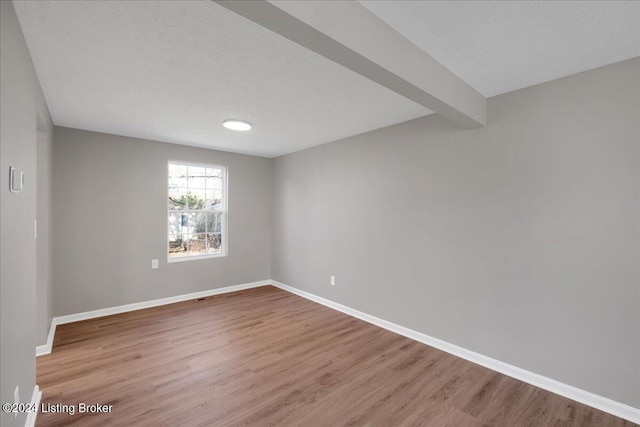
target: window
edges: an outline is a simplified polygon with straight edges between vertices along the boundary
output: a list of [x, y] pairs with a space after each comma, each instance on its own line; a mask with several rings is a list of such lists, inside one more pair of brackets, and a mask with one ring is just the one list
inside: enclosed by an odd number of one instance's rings
[[174, 261], [206, 258], [226, 255], [226, 222], [227, 210], [226, 167], [217, 165], [208, 165], [170, 161], [168, 165], [168, 258], [169, 262]]

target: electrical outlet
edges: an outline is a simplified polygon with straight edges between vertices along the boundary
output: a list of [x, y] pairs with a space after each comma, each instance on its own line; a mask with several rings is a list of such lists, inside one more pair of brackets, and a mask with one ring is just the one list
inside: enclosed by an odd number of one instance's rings
[[159, 264], [158, 259], [152, 259], [151, 268], [153, 269], [157, 269], [159, 268]]
[[330, 285], [335, 286], [335, 276], [330, 276]]

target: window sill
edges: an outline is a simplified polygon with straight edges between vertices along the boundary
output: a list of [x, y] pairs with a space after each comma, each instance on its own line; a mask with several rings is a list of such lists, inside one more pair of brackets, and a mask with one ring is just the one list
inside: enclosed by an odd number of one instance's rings
[[188, 261], [193, 261], [206, 259], [227, 257], [227, 255], [223, 253], [219, 254], [215, 254], [196, 256], [188, 256], [184, 257], [168, 258], [167, 261], [169, 263], [176, 263]]

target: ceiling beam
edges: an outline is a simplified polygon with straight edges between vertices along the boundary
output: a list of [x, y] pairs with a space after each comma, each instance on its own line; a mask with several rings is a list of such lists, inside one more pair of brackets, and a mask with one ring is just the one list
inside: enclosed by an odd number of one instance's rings
[[355, 1], [341, 1], [213, 0], [217, 3], [385, 87], [455, 122], [465, 128], [481, 127], [487, 124], [486, 99], [462, 80]]

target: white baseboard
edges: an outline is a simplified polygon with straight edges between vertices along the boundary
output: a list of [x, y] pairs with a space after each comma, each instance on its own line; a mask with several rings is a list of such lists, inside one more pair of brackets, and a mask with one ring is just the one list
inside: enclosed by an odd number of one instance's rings
[[40, 356], [50, 354], [52, 350], [53, 342], [57, 325], [92, 319], [132, 311], [185, 301], [200, 298], [243, 290], [268, 285], [272, 282], [268, 280], [254, 282], [236, 285], [169, 297], [107, 308], [68, 315], [56, 317], [52, 319], [49, 333], [47, 343], [36, 347], [36, 356]]
[[640, 425], [640, 409], [632, 407], [578, 388], [500, 361], [416, 331], [368, 314], [276, 281], [272, 280], [270, 283], [284, 290], [352, 316], [398, 334], [433, 347], [498, 372], [589, 406], [635, 423]]
[[56, 318], [53, 318], [51, 322], [50, 329], [48, 335], [46, 344], [37, 346], [36, 349], [36, 356], [39, 356], [51, 353], [54, 338], [56, 329]]
[[38, 409], [34, 412], [28, 412], [26, 420], [25, 427], [34, 427], [35, 425], [37, 415], [40, 405], [41, 398], [43, 393], [39, 390], [39, 385], [35, 385], [32, 395], [31, 402], [32, 406]]

